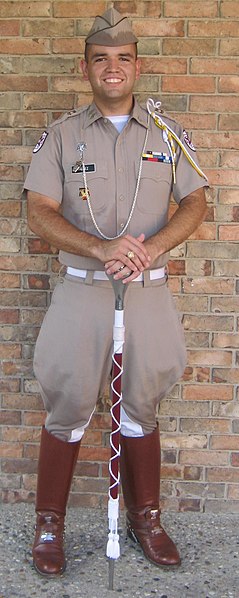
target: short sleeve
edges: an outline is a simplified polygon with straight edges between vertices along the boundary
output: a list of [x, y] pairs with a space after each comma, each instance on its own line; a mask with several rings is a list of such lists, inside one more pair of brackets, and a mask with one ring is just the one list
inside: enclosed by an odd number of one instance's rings
[[55, 129], [57, 128], [51, 128], [44, 132], [35, 147], [33, 151], [32, 159], [24, 185], [24, 189], [33, 191], [49, 197], [61, 203], [63, 192], [63, 185], [64, 177], [61, 158], [62, 153], [60, 132]]
[[[208, 183], [207, 179], [200, 175], [196, 170], [190, 163], [188, 159], [185, 155], [182, 149], [178, 145], [178, 151], [176, 167], [176, 182], [173, 186], [173, 194], [175, 201], [179, 204], [182, 199], [194, 191], [200, 188], [204, 187], [208, 187]], [[189, 154], [195, 163], [199, 166], [197, 155], [195, 150], [188, 137], [186, 133], [181, 129], [179, 137], [182, 143]]]

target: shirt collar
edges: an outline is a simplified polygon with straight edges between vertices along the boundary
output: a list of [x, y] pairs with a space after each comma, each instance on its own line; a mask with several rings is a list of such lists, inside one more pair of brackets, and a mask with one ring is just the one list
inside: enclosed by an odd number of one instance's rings
[[[138, 123], [148, 129], [148, 115], [147, 110], [141, 107], [134, 95], [134, 104], [133, 109], [131, 113], [130, 118], [136, 120]], [[84, 128], [86, 128], [101, 118], [104, 118], [94, 102], [87, 108], [85, 123]]]

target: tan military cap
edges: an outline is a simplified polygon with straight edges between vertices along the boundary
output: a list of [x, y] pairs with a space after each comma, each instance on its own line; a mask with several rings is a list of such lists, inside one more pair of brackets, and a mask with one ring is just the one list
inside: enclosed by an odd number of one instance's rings
[[123, 17], [116, 9], [110, 8], [101, 16], [97, 16], [89, 33], [86, 38], [85, 43], [115, 47], [139, 42], [132, 30], [130, 23], [127, 17]]

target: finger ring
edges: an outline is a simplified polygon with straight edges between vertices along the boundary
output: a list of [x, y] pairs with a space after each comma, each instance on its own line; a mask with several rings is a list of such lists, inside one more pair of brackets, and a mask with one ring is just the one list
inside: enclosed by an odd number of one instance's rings
[[134, 252], [130, 250], [127, 252], [127, 256], [129, 259], [133, 259], [135, 256]]
[[124, 265], [120, 266], [120, 267], [117, 272], [119, 272], [124, 269], [125, 266]]

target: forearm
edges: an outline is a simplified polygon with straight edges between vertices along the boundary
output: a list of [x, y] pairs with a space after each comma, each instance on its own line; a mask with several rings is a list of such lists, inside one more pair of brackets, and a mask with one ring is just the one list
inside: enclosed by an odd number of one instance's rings
[[[79, 229], [64, 218], [60, 211], [60, 206], [56, 201], [49, 198], [33, 192], [28, 192], [28, 222], [29, 226], [34, 233], [45, 240], [58, 249], [74, 254], [84, 256], [97, 258], [104, 264], [109, 260], [120, 260], [125, 264], [135, 270], [139, 269], [142, 270], [149, 265], [149, 257], [143, 243], [143, 240], [137, 239], [129, 235], [123, 237], [110, 240], [102, 239]], [[129, 251], [135, 253], [135, 263], [131, 262], [127, 255]]]
[[186, 197], [182, 201], [179, 207], [174, 214], [165, 227], [164, 227], [157, 233], [145, 241], [145, 244], [153, 262], [162, 254], [166, 253], [186, 240], [196, 229], [204, 219], [207, 209], [204, 190], [200, 189]]
[[95, 247], [98, 243], [98, 239], [94, 236], [79, 230], [79, 229], [68, 221], [58, 212], [48, 207], [41, 206], [36, 214], [34, 210], [28, 218], [29, 227], [35, 234], [46, 241], [51, 245], [61, 250], [78, 255], [89, 256], [95, 257]]

